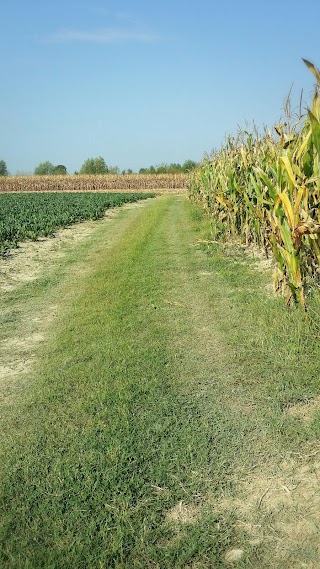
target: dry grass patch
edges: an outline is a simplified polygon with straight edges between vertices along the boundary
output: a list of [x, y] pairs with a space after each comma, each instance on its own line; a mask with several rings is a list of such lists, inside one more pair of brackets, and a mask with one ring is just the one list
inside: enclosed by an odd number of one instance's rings
[[199, 507], [193, 504], [185, 504], [181, 499], [167, 514], [167, 520], [173, 523], [177, 524], [192, 524], [197, 522], [201, 516], [201, 511]]
[[51, 265], [64, 257], [64, 249], [69, 244], [75, 244], [89, 237], [94, 231], [97, 225], [97, 221], [89, 221], [74, 225], [67, 228], [58, 230], [53, 237], [45, 238], [40, 238], [36, 241], [27, 241], [22, 243], [7, 256], [3, 257], [0, 256], [0, 289], [5, 292], [9, 292], [13, 291], [22, 284], [28, 283], [37, 280], [45, 268]]
[[250, 546], [261, 548], [265, 547], [269, 558], [271, 546], [273, 551], [274, 567], [290, 567], [289, 560], [294, 556], [298, 567], [312, 568], [316, 566], [308, 562], [306, 555], [306, 549], [318, 548], [320, 553], [319, 539], [320, 521], [320, 494], [319, 490], [320, 472], [320, 462], [312, 460], [307, 464], [307, 457], [303, 457], [301, 464], [295, 459], [281, 463], [275, 473], [268, 474], [261, 472], [249, 476], [241, 482], [239, 495], [235, 497], [224, 497], [218, 505], [219, 510], [232, 512], [236, 519], [236, 528], [247, 537], [241, 545], [245, 551]]
[[314, 415], [320, 408], [320, 396], [319, 396], [306, 402], [300, 402], [289, 407], [286, 412], [289, 416], [296, 417], [302, 422], [307, 424], [313, 419]]

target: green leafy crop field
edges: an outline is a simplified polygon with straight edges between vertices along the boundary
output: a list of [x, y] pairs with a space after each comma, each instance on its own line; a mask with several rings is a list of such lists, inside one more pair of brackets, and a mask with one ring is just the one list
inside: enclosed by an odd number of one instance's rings
[[65, 194], [57, 193], [17, 194], [0, 194], [0, 254], [4, 253], [22, 241], [28, 239], [35, 240], [39, 237], [52, 235], [59, 227], [63, 227], [86, 220], [95, 220], [101, 218], [107, 209], [118, 206], [128, 202], [135, 202], [139, 200], [154, 196], [154, 194], [128, 193], [80, 193]]

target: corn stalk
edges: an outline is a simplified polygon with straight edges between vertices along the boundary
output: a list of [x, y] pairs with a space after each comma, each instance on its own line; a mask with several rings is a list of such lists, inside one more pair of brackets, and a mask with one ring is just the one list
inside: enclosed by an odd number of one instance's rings
[[275, 126], [278, 141], [267, 130], [262, 135], [240, 131], [236, 138], [229, 137], [224, 148], [204, 159], [202, 166], [191, 174], [189, 185], [189, 198], [202, 204], [211, 217], [213, 234], [215, 239], [221, 238], [226, 239], [236, 238], [246, 245], [253, 244], [263, 249], [268, 256], [271, 252], [276, 263], [274, 282], [275, 290], [283, 294], [288, 306], [295, 301], [306, 307], [306, 290], [308, 281], [319, 281], [320, 242], [320, 217], [319, 212], [320, 190], [320, 99], [318, 94], [320, 90], [320, 71], [310, 62], [304, 61], [318, 81], [312, 105], [301, 128], [292, 128], [285, 123]]
[[121, 191], [128, 192], [134, 191], [143, 192], [149, 192], [153, 190], [163, 193], [169, 193], [176, 190], [183, 190], [187, 189], [188, 174], [133, 174], [119, 175], [108, 174], [104, 175], [96, 175], [34, 176], [20, 176], [0, 177], [0, 192], [24, 192], [28, 191], [32, 192], [59, 191], [112, 191], [117, 192]]

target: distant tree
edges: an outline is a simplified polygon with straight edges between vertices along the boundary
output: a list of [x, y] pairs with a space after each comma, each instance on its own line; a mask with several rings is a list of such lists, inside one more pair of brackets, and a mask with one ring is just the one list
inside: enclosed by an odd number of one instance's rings
[[116, 175], [120, 174], [120, 170], [118, 166], [109, 166], [108, 169], [108, 173], [112, 174], [116, 174]]
[[54, 169], [52, 173], [55, 175], [67, 175], [67, 170], [66, 166], [62, 165], [58, 165], [54, 167]]
[[182, 171], [185, 172], [191, 171], [195, 169], [198, 165], [197, 163], [191, 160], [186, 160], [182, 166]]
[[191, 160], [186, 160], [183, 165], [177, 163], [173, 163], [169, 164], [163, 163], [155, 166], [151, 166], [148, 168], [140, 168], [139, 174], [175, 174], [179, 173], [188, 172], [194, 169], [198, 164]]
[[52, 175], [54, 172], [54, 166], [50, 161], [40, 163], [35, 169], [34, 172], [35, 175]]
[[176, 173], [180, 173], [182, 172], [182, 168], [181, 164], [177, 163], [171, 163], [167, 168], [167, 172], [170, 173], [174, 174]]
[[164, 163], [160, 163], [162, 164], [157, 165], [155, 169], [155, 173], [160, 174], [165, 174], [167, 171], [167, 165]]
[[0, 160], [0, 176], [8, 176], [8, 171], [6, 163], [4, 160]]
[[107, 174], [109, 171], [108, 167], [106, 164], [104, 159], [100, 156], [101, 157], [87, 159], [83, 164], [80, 170], [80, 174]]
[[81, 167], [80, 172], [80, 174], [95, 174], [95, 162], [93, 158], [89, 159], [89, 157], [83, 164]]

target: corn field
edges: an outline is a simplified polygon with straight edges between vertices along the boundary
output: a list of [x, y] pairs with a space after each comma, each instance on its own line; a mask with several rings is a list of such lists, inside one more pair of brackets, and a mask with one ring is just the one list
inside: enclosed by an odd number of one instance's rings
[[17, 192], [72, 191], [78, 192], [89, 191], [104, 191], [112, 192], [127, 191], [149, 192], [152, 190], [163, 193], [168, 193], [176, 191], [186, 190], [187, 186], [188, 174], [145, 174], [117, 175], [107, 174], [105, 175], [42, 176], [22, 176], [0, 177], [0, 192]]
[[191, 174], [189, 185], [189, 198], [203, 205], [211, 217], [214, 239], [236, 239], [247, 245], [252, 244], [264, 250], [268, 257], [271, 253], [275, 261], [274, 286], [276, 291], [283, 293], [287, 305], [297, 302], [306, 307], [306, 291], [311, 284], [319, 286], [320, 276], [320, 212], [320, 71], [311, 63], [304, 60], [307, 66], [317, 79], [317, 83], [311, 109], [303, 119], [292, 125], [290, 121], [276, 126], [277, 140], [267, 131], [262, 135], [240, 131], [235, 138], [229, 137], [226, 146], [203, 161], [203, 165]]

